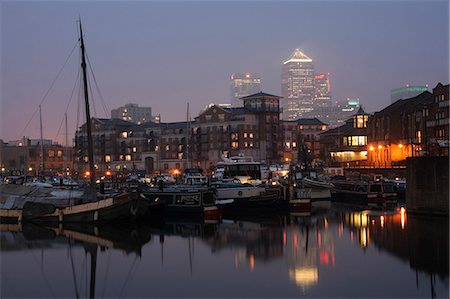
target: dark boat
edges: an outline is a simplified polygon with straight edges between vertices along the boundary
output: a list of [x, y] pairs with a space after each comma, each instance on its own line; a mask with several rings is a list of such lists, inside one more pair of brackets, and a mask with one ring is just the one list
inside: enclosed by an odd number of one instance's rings
[[214, 192], [208, 188], [204, 187], [186, 186], [172, 186], [165, 188], [158, 187], [144, 188], [141, 191], [142, 197], [145, 198], [150, 206], [149, 209], [149, 214], [177, 215], [180, 217], [198, 217], [213, 218], [220, 217], [220, 211], [215, 202]]
[[384, 195], [383, 186], [382, 182], [357, 180], [350, 180], [340, 179], [338, 180], [333, 180], [332, 182], [335, 187], [332, 191], [332, 200], [336, 202], [343, 202], [352, 204], [361, 205], [372, 207], [386, 207], [386, 199]]

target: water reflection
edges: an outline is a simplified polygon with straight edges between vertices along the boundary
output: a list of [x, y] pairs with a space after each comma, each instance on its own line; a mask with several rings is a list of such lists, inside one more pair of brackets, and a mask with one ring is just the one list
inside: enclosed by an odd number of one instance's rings
[[[86, 226], [42, 227], [30, 225], [1, 225], [2, 279], [2, 297], [233, 297], [290, 297], [302, 294], [309, 297], [448, 297], [449, 260], [448, 255], [448, 218], [423, 218], [410, 215], [401, 209], [389, 212], [373, 211], [348, 211], [340, 209], [323, 214], [303, 216], [284, 214], [255, 218], [225, 219], [218, 221], [163, 219], [154, 219], [150, 222], [127, 226]], [[29, 273], [23, 274], [23, 269], [29, 269]], [[29, 291], [20, 288], [25, 284]]]

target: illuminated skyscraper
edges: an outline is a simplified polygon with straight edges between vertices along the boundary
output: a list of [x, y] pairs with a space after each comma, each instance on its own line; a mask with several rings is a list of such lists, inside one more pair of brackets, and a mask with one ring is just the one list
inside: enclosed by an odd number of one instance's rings
[[254, 73], [235, 73], [230, 76], [231, 86], [231, 104], [235, 107], [242, 106], [243, 104], [240, 98], [261, 92], [261, 80], [258, 74]]
[[330, 88], [329, 73], [322, 73], [324, 74], [319, 74], [315, 75], [314, 79], [315, 83], [315, 91], [314, 108], [321, 107], [330, 107], [331, 105], [331, 95]]
[[314, 75], [314, 68], [312, 59], [307, 56], [298, 49], [297, 48], [287, 60], [283, 62], [282, 79], [282, 98], [283, 118], [286, 120], [295, 120], [307, 114], [313, 110], [313, 104], [315, 96]]

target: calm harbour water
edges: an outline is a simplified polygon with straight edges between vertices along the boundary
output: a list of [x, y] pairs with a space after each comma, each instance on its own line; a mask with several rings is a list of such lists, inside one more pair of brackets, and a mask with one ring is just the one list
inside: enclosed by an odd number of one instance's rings
[[391, 212], [351, 211], [342, 207], [334, 207], [330, 212], [308, 216], [276, 215], [244, 219], [223, 219], [219, 221], [181, 220], [157, 220], [137, 226], [74, 227], [50, 228], [1, 224], [1, 298], [82, 298], [94, 296], [98, 298], [189, 297], [267, 297], [271, 298], [290, 297], [347, 297], [395, 298], [434, 297], [449, 298], [449, 239], [448, 218], [421, 218], [396, 210]]

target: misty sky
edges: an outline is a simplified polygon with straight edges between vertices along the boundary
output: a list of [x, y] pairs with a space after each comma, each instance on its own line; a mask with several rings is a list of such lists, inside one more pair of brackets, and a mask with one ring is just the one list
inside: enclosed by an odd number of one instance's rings
[[[6, 141], [19, 139], [23, 135], [39, 139], [39, 115], [32, 116], [78, 40], [77, 18], [82, 17], [86, 48], [102, 98], [93, 84], [94, 103], [93, 116], [105, 117], [104, 109], [109, 111], [130, 102], [152, 107], [154, 114], [161, 114], [162, 121], [184, 121], [186, 117], [186, 103], [190, 102], [190, 114], [195, 117], [208, 103], [230, 103], [229, 74], [236, 72], [256, 72], [261, 75], [263, 92], [281, 95], [281, 64], [297, 47], [313, 59], [316, 72], [331, 72], [331, 88], [333, 101], [342, 100], [348, 97], [359, 97], [366, 111], [374, 112], [390, 104], [390, 90], [408, 84], [427, 84], [432, 88], [439, 82], [449, 84], [449, 1], [309, 1], [276, 2], [236, 1], [229, 2], [209, 1], [195, 2], [191, 1], [83, 2], [28, 2], [2, 1], [1, 6], [1, 138]], [[79, 87], [74, 88], [79, 69], [79, 51], [77, 47], [42, 105], [44, 137], [64, 142], [64, 126], [58, 132], [68, 106], [69, 136], [73, 138], [77, 123], [81, 124], [83, 120], [78, 114]], [[24, 130], [28, 120], [31, 124]]]

